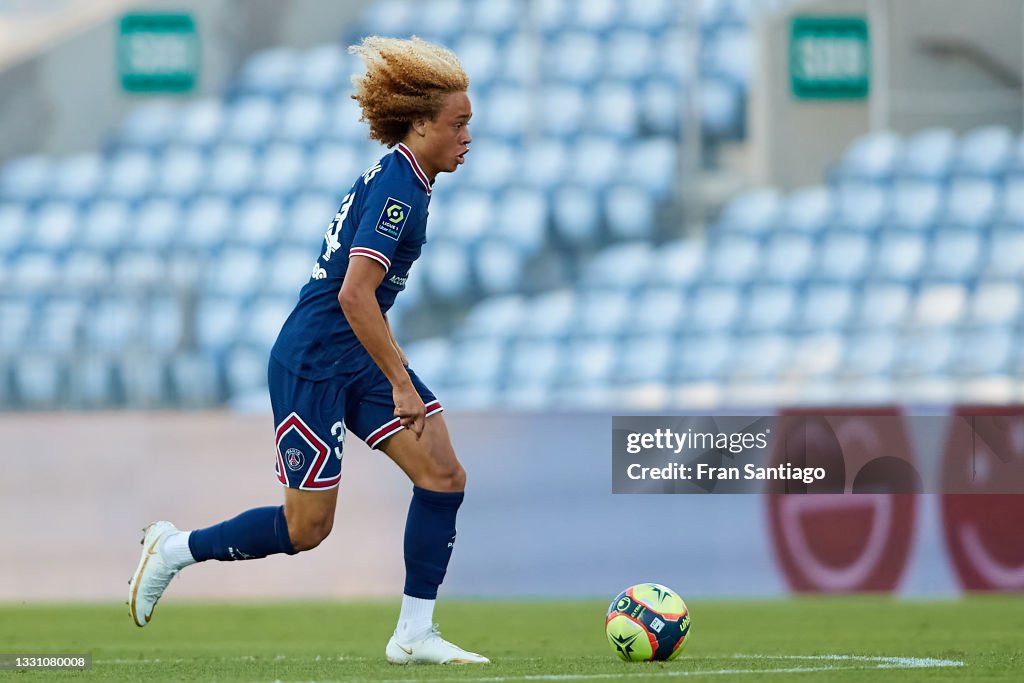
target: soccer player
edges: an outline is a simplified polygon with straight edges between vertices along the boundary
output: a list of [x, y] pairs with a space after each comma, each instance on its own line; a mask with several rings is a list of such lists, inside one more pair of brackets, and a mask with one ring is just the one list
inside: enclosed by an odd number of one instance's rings
[[384, 652], [391, 663], [488, 663], [488, 659], [442, 640], [432, 617], [438, 588], [445, 575], [456, 535], [456, 515], [463, 499], [466, 477], [452, 447], [439, 402], [410, 368], [385, 319], [424, 243], [431, 186], [438, 173], [455, 171], [464, 161], [470, 145], [468, 79], [454, 53], [415, 37], [410, 40], [370, 37], [349, 49], [366, 63], [366, 74], [353, 77], [354, 93], [372, 137], [393, 150], [355, 180], [327, 231], [322, 250], [271, 352], [268, 376], [276, 430], [276, 475], [285, 488], [284, 506], [255, 508], [211, 527], [185, 532], [166, 521], [155, 522], [144, 530], [142, 558], [130, 583], [129, 613], [140, 628], [150, 622], [154, 607], [176, 573], [195, 562], [246, 560], [313, 549], [327, 537], [333, 525], [346, 429], [389, 456], [414, 483], [404, 538], [406, 580], [397, 627]]

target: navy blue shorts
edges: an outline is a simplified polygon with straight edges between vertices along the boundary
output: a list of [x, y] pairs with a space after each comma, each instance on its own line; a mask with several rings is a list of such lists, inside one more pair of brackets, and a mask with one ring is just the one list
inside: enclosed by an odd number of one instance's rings
[[[395, 416], [391, 384], [375, 363], [367, 355], [368, 365], [352, 375], [316, 381], [299, 378], [271, 356], [268, 372], [269, 389], [276, 428], [276, 475], [284, 486], [306, 490], [332, 489], [340, 483], [343, 448], [346, 431], [350, 431], [372, 448], [377, 448], [386, 439], [404, 428]], [[410, 368], [410, 378], [425, 404], [427, 416], [441, 412], [443, 408], [432, 393]]]

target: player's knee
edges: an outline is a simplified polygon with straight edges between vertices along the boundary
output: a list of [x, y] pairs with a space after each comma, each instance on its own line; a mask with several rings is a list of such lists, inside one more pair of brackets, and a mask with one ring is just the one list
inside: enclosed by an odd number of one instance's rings
[[290, 539], [295, 550], [299, 552], [310, 550], [316, 547], [327, 538], [333, 528], [333, 516], [305, 516], [289, 522], [288, 529]]
[[466, 472], [461, 465], [456, 461], [451, 463], [441, 464], [436, 464], [429, 469], [420, 486], [434, 491], [449, 492], [459, 492], [465, 490], [466, 482]]

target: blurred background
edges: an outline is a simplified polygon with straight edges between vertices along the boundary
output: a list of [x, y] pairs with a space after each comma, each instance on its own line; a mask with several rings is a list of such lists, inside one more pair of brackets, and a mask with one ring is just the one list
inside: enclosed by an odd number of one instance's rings
[[[358, 64], [344, 49], [366, 34], [417, 35], [453, 48], [471, 76], [474, 144], [464, 168], [437, 181], [425, 251], [389, 318], [414, 367], [443, 402], [478, 497], [467, 499], [451, 590], [465, 594], [546, 594], [570, 575], [579, 594], [610, 594], [651, 572], [605, 561], [606, 540], [643, 513], [678, 524], [678, 541], [641, 538], [676, 573], [681, 592], [772, 595], [790, 590], [891, 590], [943, 594], [966, 588], [1024, 589], [1024, 534], [1009, 521], [1024, 509], [1015, 498], [977, 497], [976, 512], [953, 512], [944, 498], [920, 496], [906, 504], [860, 496], [851, 517], [824, 504], [790, 528], [803, 539], [793, 560], [761, 497], [610, 496], [610, 414], [626, 412], [766, 414], [793, 407], [949, 413], [970, 405], [1012, 412], [1022, 398], [1022, 275], [1024, 271], [1024, 8], [1018, 0], [414, 0], [180, 0], [175, 3], [106, 0], [0, 0], [0, 418], [0, 448], [9, 475], [0, 484], [0, 526], [11, 544], [0, 556], [0, 598], [117, 597], [134, 561], [127, 530], [174, 513], [182, 526], [207, 524], [248, 504], [276, 500], [266, 369], [268, 351], [311, 269], [325, 231], [352, 179], [386, 150], [370, 140], [349, 93]], [[198, 566], [182, 594], [391, 594], [401, 585], [399, 538], [408, 486], [381, 458], [350, 442], [338, 532], [365, 544], [357, 559], [339, 542], [316, 558], [249, 564], [228, 587], [217, 570]], [[59, 562], [62, 552], [87, 552], [106, 547], [72, 580]], [[380, 519], [355, 525], [350, 509], [395, 503]], [[964, 536], [954, 526], [975, 514], [980, 521]], [[911, 439], [941, 449], [941, 437]]]

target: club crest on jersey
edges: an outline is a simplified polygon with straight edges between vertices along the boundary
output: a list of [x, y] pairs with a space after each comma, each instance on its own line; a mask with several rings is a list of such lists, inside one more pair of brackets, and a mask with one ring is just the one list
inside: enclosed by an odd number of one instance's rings
[[290, 470], [297, 471], [301, 469], [304, 463], [304, 456], [301, 450], [294, 448], [290, 448], [285, 452], [285, 456], [284, 460]]
[[397, 241], [411, 212], [411, 206], [403, 202], [388, 197], [377, 223], [376, 228], [376, 232]]

